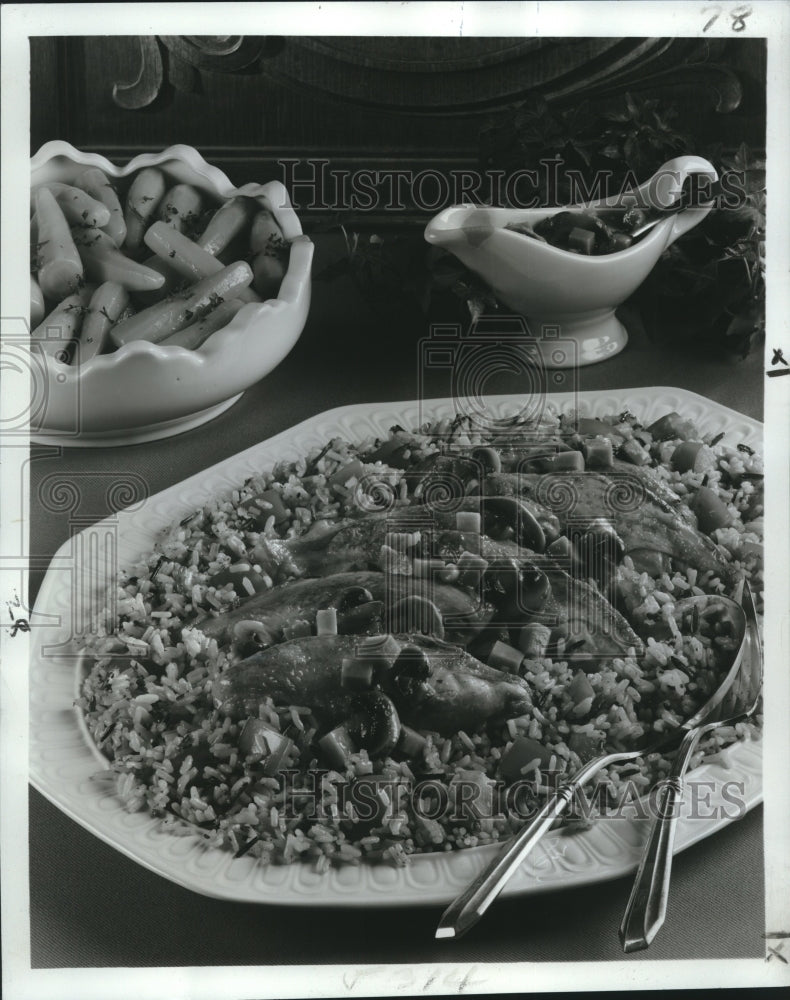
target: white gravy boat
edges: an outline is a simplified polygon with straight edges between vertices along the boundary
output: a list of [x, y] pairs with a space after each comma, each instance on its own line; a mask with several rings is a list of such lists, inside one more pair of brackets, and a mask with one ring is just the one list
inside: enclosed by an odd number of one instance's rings
[[[547, 335], [546, 349], [540, 349], [547, 368], [562, 368], [592, 364], [613, 356], [625, 347], [629, 335], [613, 311], [632, 294], [645, 279], [667, 247], [705, 218], [714, 202], [669, 214], [629, 248], [608, 255], [588, 256], [566, 251], [504, 227], [509, 223], [525, 223], [530, 226], [561, 211], [608, 207], [651, 206], [666, 209], [680, 197], [686, 177], [700, 173], [714, 182], [719, 178], [713, 165], [699, 156], [683, 156], [667, 162], [647, 181], [628, 193], [581, 205], [552, 208], [521, 209], [461, 206], [447, 208], [431, 220], [424, 231], [427, 242], [447, 249], [490, 285], [500, 303], [524, 317], [540, 348], [542, 336]], [[566, 349], [558, 349], [557, 337], [564, 341]]]

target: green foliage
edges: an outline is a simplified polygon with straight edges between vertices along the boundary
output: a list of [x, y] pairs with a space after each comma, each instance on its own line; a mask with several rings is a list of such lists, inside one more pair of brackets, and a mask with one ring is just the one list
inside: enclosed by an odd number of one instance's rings
[[641, 298], [651, 301], [658, 326], [668, 340], [667, 329], [681, 339], [692, 332], [707, 346], [734, 358], [744, 358], [765, 333], [765, 164], [743, 144], [731, 157], [710, 155], [722, 175], [727, 175], [729, 187], [737, 189], [737, 200], [714, 209], [700, 225], [667, 250], [641, 292]]
[[350, 231], [340, 223], [339, 228], [345, 240], [346, 255], [326, 267], [315, 276], [319, 280], [331, 280], [346, 274], [351, 279], [365, 300], [386, 302], [407, 297], [416, 301], [423, 312], [427, 311], [431, 290], [431, 275], [426, 260], [432, 249], [413, 233], [399, 233], [383, 236]]
[[525, 169], [535, 169], [536, 165], [556, 161], [560, 170], [538, 170], [535, 184], [526, 197], [536, 197], [540, 203], [548, 205], [562, 203], [569, 191], [567, 172], [575, 170], [584, 173], [591, 168], [596, 139], [594, 125], [595, 120], [586, 101], [567, 111], [552, 109], [540, 95], [532, 95], [508, 111], [490, 121], [480, 134], [480, 158], [482, 169], [501, 169], [508, 173]]
[[656, 99], [643, 99], [626, 92], [621, 109], [596, 113], [587, 100], [565, 110], [550, 107], [542, 97], [534, 94], [492, 120], [480, 133], [480, 164], [486, 169], [494, 168], [508, 171], [535, 169], [538, 164], [556, 162], [557, 168], [537, 170], [537, 180], [533, 192], [540, 204], [551, 205], [567, 204], [574, 194], [572, 179], [574, 172], [589, 182], [597, 175], [606, 177], [603, 194], [618, 193], [626, 177], [648, 178], [661, 164], [689, 148], [688, 138], [674, 129], [672, 122], [677, 114], [672, 107], [661, 107]]
[[601, 117], [609, 124], [602, 133], [597, 148], [602, 157], [617, 164], [624, 176], [626, 171], [631, 171], [641, 178], [649, 177], [658, 166], [691, 147], [688, 138], [674, 129], [671, 121], [678, 116], [674, 107], [661, 108], [658, 99], [640, 99], [626, 92], [624, 99], [625, 110], [605, 113]]

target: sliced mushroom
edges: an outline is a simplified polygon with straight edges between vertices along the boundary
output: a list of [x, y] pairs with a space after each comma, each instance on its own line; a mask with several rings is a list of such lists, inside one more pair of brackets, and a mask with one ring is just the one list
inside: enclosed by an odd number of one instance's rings
[[392, 700], [381, 691], [372, 690], [359, 695], [354, 700], [352, 708], [353, 713], [345, 724], [347, 731], [356, 744], [367, 751], [372, 756], [386, 755], [395, 748], [401, 733], [401, 724], [397, 710]]
[[483, 505], [483, 522], [485, 534], [497, 541], [515, 540], [520, 546], [537, 553], [545, 552], [546, 538], [542, 528], [524, 501], [514, 497], [487, 497]]
[[391, 625], [393, 631], [399, 633], [417, 633], [427, 635], [433, 635], [440, 639], [444, 639], [445, 631], [442, 616], [436, 604], [425, 598], [415, 595], [410, 595], [398, 601], [393, 607]]
[[551, 586], [547, 575], [536, 566], [513, 559], [503, 558], [490, 561], [484, 579], [487, 595], [498, 609], [500, 619], [503, 614], [509, 617], [525, 613], [541, 612], [551, 595]]
[[517, 594], [517, 605], [519, 610], [527, 612], [538, 612], [543, 609], [552, 593], [550, 581], [545, 573], [537, 567], [528, 565], [522, 565]]
[[392, 666], [388, 680], [401, 695], [412, 696], [421, 683], [429, 678], [431, 672], [429, 660], [424, 650], [413, 644], [405, 644]]
[[501, 604], [504, 599], [511, 600], [518, 588], [521, 569], [519, 561], [514, 558], [499, 558], [491, 561], [485, 571], [483, 580], [487, 595], [495, 605]]
[[338, 613], [342, 613], [359, 606], [373, 601], [373, 595], [367, 588], [360, 586], [352, 586], [344, 589], [333, 603]]

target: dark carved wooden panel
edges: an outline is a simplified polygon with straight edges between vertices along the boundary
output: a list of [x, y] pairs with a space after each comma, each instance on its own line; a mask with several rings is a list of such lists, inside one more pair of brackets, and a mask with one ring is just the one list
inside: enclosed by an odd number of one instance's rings
[[291, 38], [279, 56], [260, 65], [263, 73], [296, 89], [329, 94], [350, 104], [423, 115], [461, 114], [505, 106], [531, 92], [539, 92], [549, 101], [568, 102], [584, 96], [599, 96], [630, 89], [653, 89], [673, 83], [683, 85], [693, 78], [702, 85], [701, 101], [709, 103], [706, 87], [715, 88], [714, 103], [720, 111], [731, 111], [741, 97], [738, 79], [729, 67], [712, 59], [709, 44], [694, 39], [594, 38], [566, 39], [331, 39]]
[[473, 70], [530, 55], [556, 43], [542, 38], [478, 38], [471, 41], [467, 38], [435, 37], [384, 38], [374, 37], [324, 37], [290, 38], [293, 48], [302, 48], [340, 62], [368, 69], [401, 72], [431, 72], [442, 73]]
[[337, 165], [421, 164], [426, 165], [473, 164], [477, 157], [480, 131], [494, 115], [535, 91], [558, 107], [573, 107], [590, 97], [599, 109], [619, 105], [626, 91], [673, 100], [681, 114], [678, 126], [705, 141], [721, 140], [724, 145], [764, 146], [765, 46], [762, 39], [723, 40], [648, 38], [417, 38], [189, 36], [145, 37], [31, 38], [32, 89], [31, 140], [34, 149], [49, 138], [64, 138], [82, 148], [99, 150], [119, 159], [176, 142], [194, 144], [238, 182], [278, 175], [277, 160], [284, 156], [303, 158], [324, 155]]
[[262, 66], [262, 73], [305, 93], [322, 93], [353, 105], [416, 115], [462, 115], [503, 106], [536, 88], [549, 92], [569, 85], [575, 74], [603, 56], [610, 65], [639, 58], [646, 46], [638, 40], [584, 39], [567, 45], [548, 39], [522, 40], [516, 43], [511, 39], [484, 39], [484, 45], [469, 46], [466, 39], [307, 39], [291, 39], [279, 57]]

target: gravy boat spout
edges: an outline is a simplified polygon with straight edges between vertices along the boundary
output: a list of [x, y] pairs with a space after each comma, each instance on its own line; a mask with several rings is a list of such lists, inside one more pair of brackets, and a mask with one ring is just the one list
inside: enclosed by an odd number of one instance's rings
[[505, 227], [511, 224], [533, 226], [550, 216], [567, 210], [623, 209], [635, 206], [664, 211], [680, 196], [685, 179], [697, 173], [715, 182], [718, 178], [715, 168], [705, 159], [688, 155], [665, 163], [649, 180], [627, 194], [580, 205], [552, 208], [517, 209], [470, 206], [456, 206], [445, 209], [430, 221], [424, 233], [426, 241], [449, 251], [490, 286], [501, 304], [524, 318], [539, 347], [544, 336], [550, 343], [540, 348], [546, 368], [565, 368], [596, 363], [616, 354], [627, 345], [627, 332], [615, 315], [615, 309], [639, 287], [670, 243], [701, 222], [713, 206], [712, 202], [670, 213], [627, 249], [603, 255], [579, 255]]

